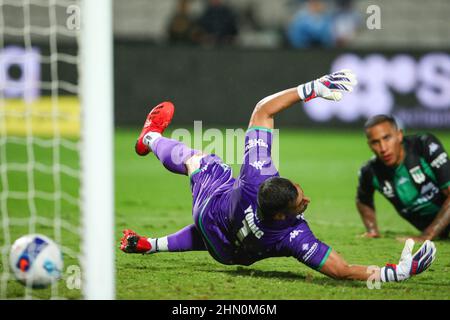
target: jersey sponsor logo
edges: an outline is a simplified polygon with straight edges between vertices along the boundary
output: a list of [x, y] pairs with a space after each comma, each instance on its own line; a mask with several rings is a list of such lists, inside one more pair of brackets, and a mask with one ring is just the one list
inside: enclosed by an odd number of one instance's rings
[[431, 200], [437, 195], [440, 193], [439, 189], [434, 183], [430, 182], [428, 183], [422, 187], [420, 193], [421, 193], [421, 197], [416, 200], [416, 203], [420, 205], [421, 204], [425, 203]]
[[433, 142], [429, 145], [429, 155], [431, 155], [436, 152], [439, 148], [439, 145]]
[[420, 192], [421, 196], [414, 201], [411, 212], [420, 211], [423, 207], [423, 205], [433, 200], [433, 198], [439, 194], [439, 188], [438, 188], [431, 182], [422, 187]]
[[382, 190], [383, 193], [386, 197], [391, 198], [395, 196], [393, 188], [389, 181], [385, 181], [385, 184]]
[[421, 166], [417, 166], [409, 170], [410, 173], [413, 179], [417, 184], [421, 184], [422, 183], [426, 180], [426, 176], [425, 175], [422, 171], [420, 167]]
[[[300, 233], [304, 233], [303, 232], [302, 230], [295, 230], [291, 232], [290, 235], [290, 241], [291, 243], [293, 239], [294, 240]], [[303, 249], [306, 250], [308, 249]]]
[[424, 207], [427, 203], [431, 202], [435, 197], [439, 195], [440, 191], [438, 187], [432, 182], [429, 182], [421, 187], [420, 192], [420, 196], [412, 203], [407, 207], [401, 210], [404, 215], [407, 215], [412, 214], [416, 212], [420, 212]]
[[422, 187], [420, 193], [423, 194], [425, 194], [429, 192], [439, 193], [439, 190], [434, 183], [430, 182], [423, 186]]
[[244, 211], [245, 215], [245, 219], [243, 221], [242, 219], [243, 226], [239, 231], [237, 235], [238, 239], [241, 241], [251, 232], [253, 233], [256, 238], [261, 239], [261, 238], [264, 234], [264, 232], [255, 224], [254, 219], [254, 214], [253, 210], [251, 206], [250, 206]]
[[256, 161], [250, 164], [253, 167], [258, 170], [262, 170], [264, 165], [267, 162], [265, 161]]
[[315, 242], [302, 258], [304, 262], [305, 261], [306, 262], [317, 252], [318, 248], [318, 244], [319, 243]]
[[264, 147], [264, 148], [268, 148], [268, 144], [262, 139], [250, 139], [247, 144], [245, 148], [246, 151], [257, 146]]
[[438, 169], [447, 162], [448, 157], [446, 153], [444, 152], [443, 152], [435, 159], [431, 162], [431, 166], [437, 169]]

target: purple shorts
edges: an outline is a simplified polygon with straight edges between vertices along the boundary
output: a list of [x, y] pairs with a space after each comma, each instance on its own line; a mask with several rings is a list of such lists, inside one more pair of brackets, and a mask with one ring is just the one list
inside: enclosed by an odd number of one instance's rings
[[223, 203], [227, 203], [226, 197], [224, 197], [224, 193], [231, 191], [235, 180], [233, 177], [231, 167], [223, 163], [220, 157], [213, 155], [207, 155], [201, 159], [199, 169], [192, 173], [191, 178], [191, 189], [193, 197], [193, 217], [195, 225], [200, 232], [211, 255], [219, 262], [223, 264], [232, 264], [231, 260], [232, 252], [232, 245], [229, 241], [226, 235], [227, 231], [224, 227], [227, 221], [223, 221], [227, 217], [221, 215], [221, 210], [216, 209]]

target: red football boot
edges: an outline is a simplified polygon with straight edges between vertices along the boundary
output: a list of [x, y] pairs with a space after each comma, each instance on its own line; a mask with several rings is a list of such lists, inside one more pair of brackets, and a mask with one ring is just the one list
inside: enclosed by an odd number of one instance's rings
[[138, 139], [135, 145], [135, 150], [138, 155], [144, 156], [148, 154], [151, 150], [143, 141], [145, 135], [149, 132], [159, 132], [161, 135], [170, 123], [173, 117], [174, 111], [174, 105], [170, 102], [165, 101], [161, 103], [152, 109], [148, 115], [145, 122], [144, 126]]
[[121, 244], [120, 248], [123, 252], [128, 253], [146, 253], [152, 249], [152, 247], [150, 243], [147, 239], [147, 238], [139, 236], [137, 233], [129, 229], [127, 229], [123, 231], [123, 235], [124, 235], [121, 240]]

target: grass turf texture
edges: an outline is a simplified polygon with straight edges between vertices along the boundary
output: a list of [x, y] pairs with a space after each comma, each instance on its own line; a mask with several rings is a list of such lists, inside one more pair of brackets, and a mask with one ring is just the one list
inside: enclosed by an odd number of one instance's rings
[[[118, 299], [450, 299], [450, 241], [437, 241], [437, 258], [431, 268], [424, 273], [404, 283], [383, 284], [380, 290], [369, 290], [365, 282], [343, 281], [332, 280], [299, 263], [293, 258], [275, 258], [263, 260], [248, 267], [220, 265], [206, 252], [164, 253], [146, 256], [124, 254], [118, 248], [122, 229], [131, 228], [145, 236], [161, 236], [175, 232], [185, 226], [192, 223], [189, 181], [186, 177], [172, 174], [163, 168], [153, 155], [138, 157], [133, 151], [137, 130], [117, 130], [115, 138], [116, 224], [114, 248], [116, 256], [116, 286]], [[280, 174], [300, 183], [312, 201], [305, 215], [316, 236], [339, 252], [349, 263], [383, 266], [386, 262], [397, 263], [403, 246], [395, 237], [419, 234], [416, 230], [396, 214], [392, 207], [380, 195], [376, 196], [379, 224], [384, 238], [372, 240], [358, 238], [364, 229], [354, 205], [358, 169], [371, 155], [361, 132], [343, 132], [300, 131], [281, 129], [280, 134]], [[28, 201], [12, 200], [8, 202], [8, 218], [26, 218], [30, 215]], [[7, 162], [27, 162], [27, 151], [23, 145], [6, 144]], [[8, 174], [9, 190], [28, 191], [27, 174], [12, 172]], [[35, 172], [35, 185], [37, 189], [52, 192], [54, 188], [53, 176]], [[74, 299], [81, 297], [80, 290], [70, 290], [66, 286], [69, 274], [65, 272], [64, 279], [58, 282], [58, 296]], [[79, 225], [77, 208], [62, 202], [62, 219], [74, 225]], [[37, 215], [53, 219], [54, 208], [52, 202], [36, 199]], [[6, 293], [8, 298], [20, 298], [24, 296], [24, 287], [15, 280], [7, 281]], [[79, 238], [63, 229], [62, 245], [79, 253]], [[50, 149], [34, 146], [36, 161], [51, 165], [53, 155]], [[72, 152], [61, 148], [61, 162], [75, 168], [79, 165], [78, 156]], [[63, 189], [74, 196], [78, 196], [78, 182], [64, 176], [61, 181]], [[28, 232], [27, 225], [20, 227], [10, 226], [11, 241]], [[45, 299], [51, 297], [52, 288], [33, 290], [32, 297]], [[450, 133], [436, 132], [445, 147], [450, 150]], [[38, 224], [35, 230], [54, 238], [53, 228]], [[65, 267], [80, 264], [74, 257], [65, 254]], [[0, 260], [0, 273], [4, 275], [6, 259]], [[0, 231], [0, 243], [3, 248], [5, 231], [3, 227]], [[233, 165], [234, 174], [239, 173], [239, 165]], [[110, 244], [104, 243], [105, 248]]]
[[[383, 284], [380, 290], [369, 290], [365, 282], [341, 281], [330, 279], [300, 263], [295, 258], [273, 258], [260, 261], [248, 267], [220, 265], [206, 252], [162, 253], [151, 255], [126, 255], [116, 248], [117, 276], [117, 299], [450, 299], [450, 241], [437, 241], [437, 258], [430, 270], [406, 282]], [[280, 133], [280, 174], [299, 183], [312, 201], [305, 216], [317, 237], [331, 246], [350, 263], [381, 266], [388, 262], [397, 263], [404, 244], [395, 239], [400, 236], [420, 234], [415, 229], [402, 219], [380, 195], [376, 196], [379, 226], [383, 235], [382, 239], [363, 239], [358, 236], [365, 231], [354, 204], [358, 168], [372, 155], [361, 132], [342, 132], [297, 131], [282, 129]], [[154, 156], [139, 157], [134, 154], [133, 148], [136, 137], [136, 132], [119, 131], [116, 137], [116, 239], [120, 238], [122, 228], [131, 228], [143, 235], [157, 237], [172, 233], [193, 222], [191, 214], [191, 195], [189, 189], [189, 180], [184, 176], [172, 174], [163, 168]], [[450, 149], [450, 133], [438, 133], [446, 149]], [[234, 176], [239, 172], [239, 165], [233, 165]]]

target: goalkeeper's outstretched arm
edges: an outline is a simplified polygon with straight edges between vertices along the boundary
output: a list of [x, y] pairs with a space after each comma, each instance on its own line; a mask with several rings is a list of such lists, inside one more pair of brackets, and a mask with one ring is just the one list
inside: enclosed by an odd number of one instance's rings
[[342, 92], [351, 92], [357, 83], [355, 75], [349, 70], [342, 70], [322, 77], [318, 79], [271, 95], [259, 101], [254, 109], [250, 120], [249, 127], [254, 126], [260, 126], [273, 129], [274, 125], [274, 116], [280, 112], [290, 107], [294, 104], [300, 101], [308, 101], [314, 98], [319, 97], [330, 100], [339, 101], [342, 97]]
[[346, 280], [357, 280], [364, 281], [371, 280], [383, 282], [403, 281], [428, 269], [436, 257], [436, 248], [433, 242], [428, 240], [424, 242], [422, 246], [413, 254], [414, 241], [411, 239], [407, 239], [398, 264], [387, 264], [383, 267], [355, 265], [350, 265], [338, 254], [333, 250], [323, 266], [320, 270], [320, 272], [332, 278]]

